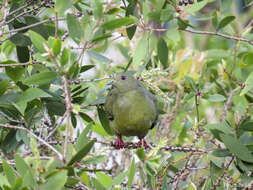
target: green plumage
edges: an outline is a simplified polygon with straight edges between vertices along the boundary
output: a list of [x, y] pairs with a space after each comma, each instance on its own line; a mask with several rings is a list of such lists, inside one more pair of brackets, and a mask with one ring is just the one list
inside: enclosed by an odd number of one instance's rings
[[149, 129], [150, 129], [154, 126], [158, 116], [157, 107], [157, 103], [156, 99], [153, 94], [152, 94], [143, 87], [141, 83], [132, 76], [126, 73], [117, 73], [115, 78], [115, 82], [113, 83], [113, 87], [108, 94], [105, 104], [105, 110], [109, 116], [110, 122], [110, 126], [113, 132], [118, 135], [131, 136], [137, 136], [141, 139], [147, 134]]

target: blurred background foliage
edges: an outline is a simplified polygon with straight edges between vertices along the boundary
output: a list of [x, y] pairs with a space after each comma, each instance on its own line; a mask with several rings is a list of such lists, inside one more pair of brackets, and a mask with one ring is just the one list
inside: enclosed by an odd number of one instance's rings
[[[0, 181], [0, 189], [98, 189], [230, 189], [253, 189], [253, 140], [252, 136], [253, 126], [252, 114], [253, 90], [253, 35], [252, 31], [253, 15], [253, 1], [248, 0], [117, 0], [0, 0], [0, 146], [1, 150]], [[111, 78], [114, 72], [130, 71], [159, 99], [159, 122], [155, 128], [151, 130], [146, 139], [151, 148], [144, 150], [135, 146], [136, 138], [124, 138], [127, 143], [124, 149], [116, 150], [113, 143], [114, 137], [111, 132], [103, 106]]]

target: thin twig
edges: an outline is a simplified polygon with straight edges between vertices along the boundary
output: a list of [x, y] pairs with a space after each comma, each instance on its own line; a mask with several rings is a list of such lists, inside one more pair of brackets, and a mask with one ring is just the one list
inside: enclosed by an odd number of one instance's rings
[[182, 29], [180, 30], [196, 34], [211, 35], [219, 36], [227, 39], [231, 39], [233, 40], [246, 42], [253, 46], [253, 41], [250, 40], [245, 38], [233, 36], [228, 35], [216, 32], [202, 31], [194, 30], [186, 29]]
[[54, 147], [49, 144], [44, 140], [36, 135], [32, 132], [26, 128], [24, 127], [15, 126], [7, 124], [0, 124], [1, 127], [10, 128], [18, 130], [23, 130], [30, 134], [32, 136], [45, 145], [50, 149], [57, 154], [60, 160], [64, 159], [63, 158], [62, 154], [55, 149]]
[[9, 67], [12, 66], [10, 67], [21, 66], [26, 66], [31, 65], [40, 64], [42, 63], [34, 62], [29, 62], [25, 63], [20, 63], [6, 64], [0, 64], [0, 67]]
[[[38, 26], [42, 24], [50, 22], [54, 22], [56, 19], [55, 17], [54, 17], [47, 19], [40, 22], [35, 23], [27, 26], [12, 30], [4, 32], [2, 33], [5, 34], [14, 33], [22, 31], [28, 29]], [[59, 21], [64, 20], [66, 19], [63, 17], [57, 19]]]

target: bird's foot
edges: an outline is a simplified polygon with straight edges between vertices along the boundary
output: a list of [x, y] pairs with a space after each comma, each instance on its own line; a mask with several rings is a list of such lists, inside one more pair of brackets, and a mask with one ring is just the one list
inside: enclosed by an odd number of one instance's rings
[[149, 148], [148, 144], [147, 143], [144, 139], [139, 139], [141, 140], [137, 143], [137, 147], [140, 148], [143, 146], [145, 149]]
[[119, 135], [117, 139], [115, 144], [115, 148], [118, 149], [124, 148], [125, 145], [120, 135]]

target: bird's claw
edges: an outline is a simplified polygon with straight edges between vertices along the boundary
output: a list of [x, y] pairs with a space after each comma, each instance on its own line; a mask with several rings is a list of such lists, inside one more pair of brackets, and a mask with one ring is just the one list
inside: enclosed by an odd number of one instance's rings
[[121, 137], [122, 136], [118, 136], [118, 137], [115, 144], [115, 148], [118, 149], [124, 148], [125, 145]]
[[144, 139], [139, 139], [141, 140], [137, 143], [137, 147], [140, 148], [143, 146], [145, 149], [148, 149], [149, 147], [147, 143]]

